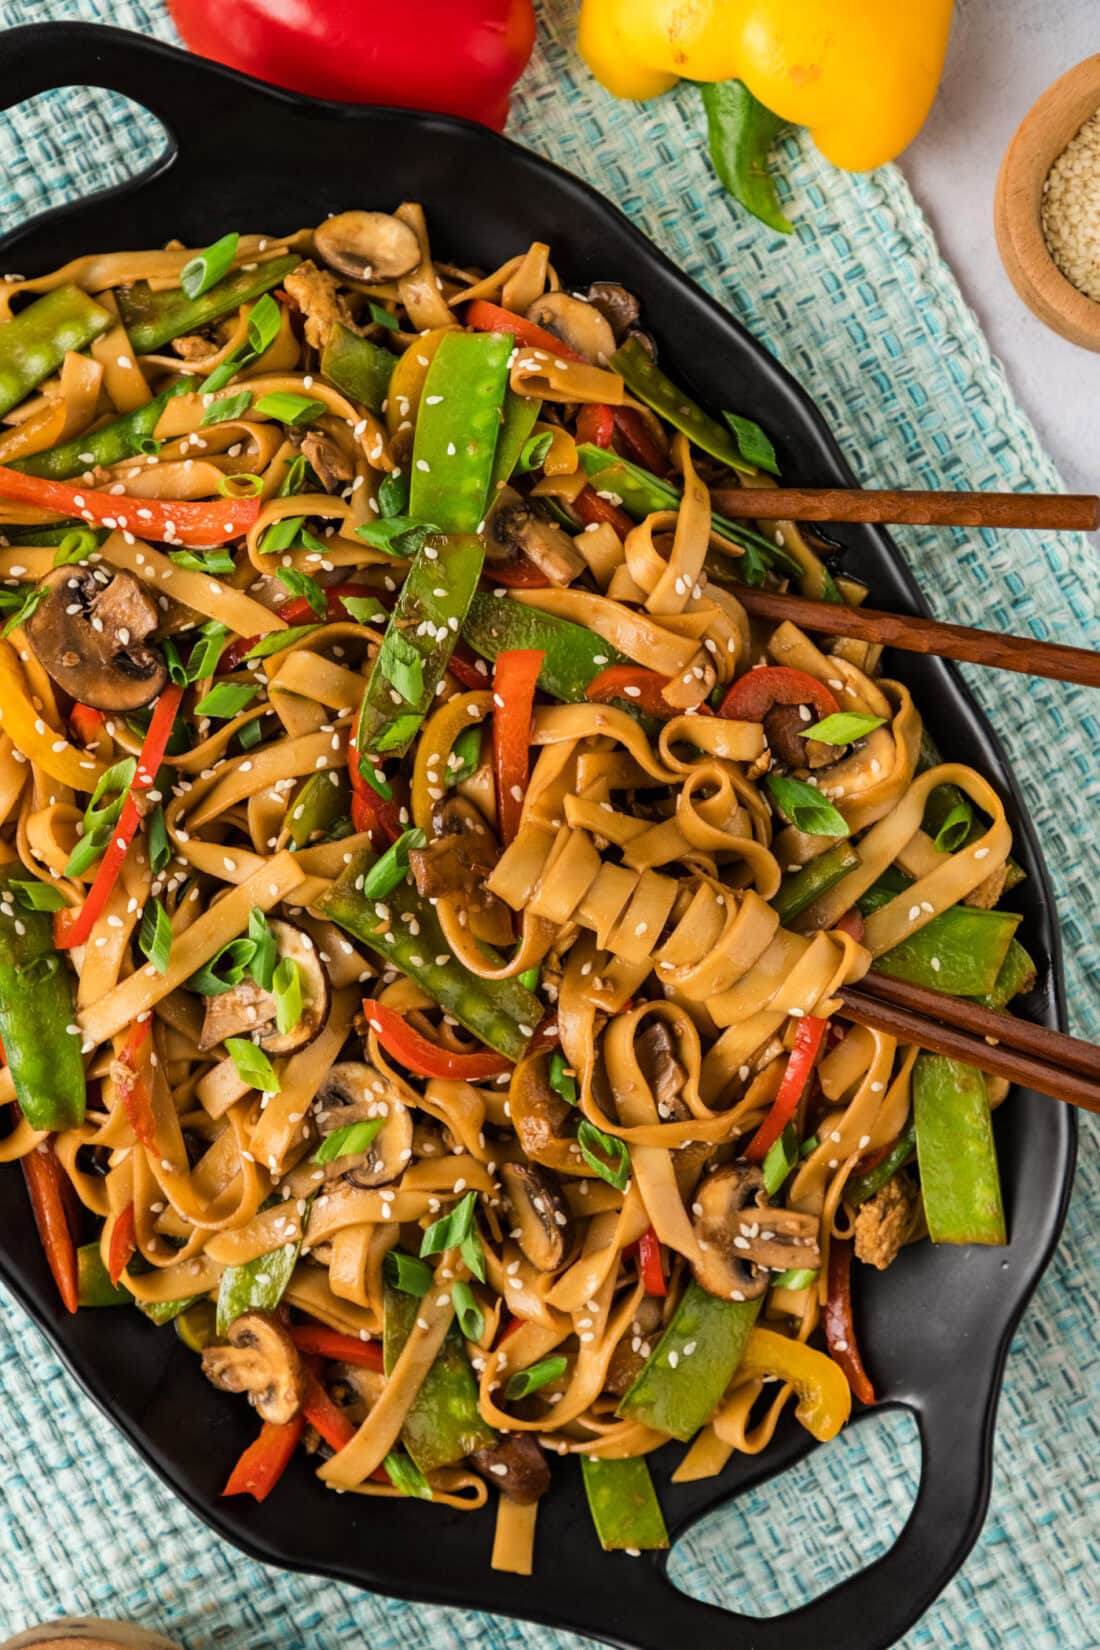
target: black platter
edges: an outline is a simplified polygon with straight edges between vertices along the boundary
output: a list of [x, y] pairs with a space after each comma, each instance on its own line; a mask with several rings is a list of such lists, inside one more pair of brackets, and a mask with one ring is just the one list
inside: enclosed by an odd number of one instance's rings
[[[1069, 1108], [1017, 1091], [996, 1115], [1011, 1242], [1006, 1249], [908, 1249], [886, 1277], [860, 1272], [858, 1305], [862, 1338], [883, 1402], [915, 1413], [924, 1457], [917, 1503], [896, 1545], [879, 1561], [794, 1613], [761, 1621], [688, 1598], [670, 1582], [666, 1555], [603, 1555], [594, 1538], [575, 1465], [562, 1464], [540, 1515], [534, 1578], [495, 1574], [489, 1565], [493, 1518], [327, 1493], [303, 1456], [265, 1504], [218, 1498], [228, 1467], [256, 1430], [251, 1411], [215, 1392], [178, 1338], [129, 1313], [70, 1317], [60, 1308], [14, 1167], [0, 1169], [0, 1273], [86, 1390], [163, 1479], [216, 1531], [258, 1559], [409, 1599], [500, 1612], [644, 1650], [690, 1641], [699, 1650], [777, 1650], [795, 1643], [821, 1650], [886, 1650], [910, 1627], [956, 1572], [980, 1531], [989, 1495], [994, 1416], [1009, 1339], [1058, 1239], [1071, 1183], [1076, 1130]], [[155, 246], [174, 236], [199, 246], [232, 228], [282, 233], [352, 206], [422, 200], [439, 255], [494, 266], [535, 238], [548, 240], [571, 288], [599, 278], [620, 279], [638, 293], [666, 360], [705, 406], [722, 406], [734, 381], [738, 407], [757, 417], [775, 440], [785, 477], [799, 485], [853, 485], [853, 476], [812, 402], [771, 356], [590, 187], [486, 129], [442, 116], [314, 102], [270, 88], [132, 33], [64, 22], [7, 31], [0, 41], [3, 106], [67, 85], [108, 87], [145, 105], [169, 132], [165, 153], [136, 180], [40, 216], [0, 241], [0, 267], [39, 273], [85, 251]], [[1039, 846], [999, 743], [950, 664], [909, 655], [891, 659], [891, 670], [909, 684], [941, 748], [978, 769], [1006, 795], [1018, 856], [1030, 874], [1019, 892], [1024, 941], [1040, 961], [1040, 981], [1023, 1011], [1051, 1027], [1064, 1023], [1057, 927]], [[814, 1446], [808, 1434], [789, 1420], [762, 1458], [736, 1460], [717, 1481], [670, 1485], [680, 1445], [651, 1458], [672, 1540], [718, 1503], [795, 1462]], [[894, 543], [873, 526], [844, 530], [846, 568], [868, 580], [876, 607], [927, 611]]]

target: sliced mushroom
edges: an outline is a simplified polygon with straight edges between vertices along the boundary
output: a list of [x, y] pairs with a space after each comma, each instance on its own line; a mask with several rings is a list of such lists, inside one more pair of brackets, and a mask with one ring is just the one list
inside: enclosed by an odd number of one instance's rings
[[551, 1170], [528, 1163], [505, 1163], [501, 1169], [501, 1181], [509, 1205], [512, 1235], [527, 1260], [539, 1271], [552, 1272], [562, 1265], [572, 1244], [573, 1232], [572, 1214], [556, 1176]]
[[304, 1397], [306, 1378], [296, 1347], [282, 1323], [274, 1315], [246, 1311], [231, 1324], [225, 1341], [211, 1343], [202, 1353], [202, 1371], [214, 1385], [224, 1391], [245, 1393], [263, 1420], [284, 1425], [297, 1415]]
[[276, 998], [249, 978], [227, 991], [207, 997], [199, 1050], [205, 1052], [230, 1037], [251, 1034], [267, 1054], [282, 1055], [300, 1051], [317, 1037], [328, 1019], [330, 993], [328, 976], [311, 935], [283, 919], [269, 921], [277, 946], [277, 962], [291, 958], [298, 966], [302, 995], [302, 1011], [298, 1021], [284, 1032], [278, 1029]]
[[808, 706], [790, 704], [773, 706], [764, 716], [763, 727], [768, 744], [775, 758], [785, 767], [818, 769], [830, 766], [848, 753], [848, 749], [804, 737], [805, 729], [821, 718]]
[[146, 642], [158, 626], [158, 608], [132, 573], [69, 565], [52, 570], [37, 586], [47, 592], [24, 626], [27, 638], [40, 663], [61, 688], [76, 700], [103, 711], [125, 713], [144, 707], [161, 692], [167, 679], [167, 669], [160, 651]]
[[653, 1020], [636, 1040], [635, 1048], [639, 1064], [656, 1101], [659, 1116], [664, 1120], [684, 1120], [691, 1112], [679, 1098], [688, 1075], [677, 1057], [673, 1036], [666, 1023], [660, 1020]]
[[592, 284], [584, 295], [585, 299], [600, 311], [610, 325], [616, 342], [620, 342], [636, 327], [640, 317], [641, 307], [638, 298], [618, 283], [601, 281]]
[[509, 1088], [509, 1116], [524, 1153], [530, 1162], [541, 1164], [560, 1173], [585, 1176], [594, 1175], [568, 1129], [575, 1114], [573, 1108], [549, 1086], [549, 1055], [527, 1056], [517, 1064]]
[[603, 365], [615, 351], [615, 336], [611, 325], [595, 304], [559, 291], [545, 293], [526, 310], [527, 319], [552, 334], [590, 362]]
[[526, 555], [554, 585], [566, 586], [585, 571], [587, 564], [574, 546], [572, 539], [559, 524], [540, 514], [533, 502], [525, 499], [513, 488], [505, 486], [500, 491], [486, 520], [484, 536], [490, 575], [492, 562], [514, 561], [520, 553]]
[[540, 1445], [529, 1433], [503, 1433], [495, 1443], [470, 1455], [470, 1463], [512, 1501], [522, 1505], [535, 1504], [550, 1488], [550, 1470]]
[[696, 1282], [712, 1295], [744, 1301], [758, 1298], [767, 1289], [769, 1269], [816, 1268], [820, 1262], [817, 1216], [769, 1205], [761, 1169], [740, 1160], [713, 1170], [696, 1189], [694, 1230], [702, 1255], [693, 1267]]
[[317, 1120], [326, 1136], [353, 1124], [383, 1117], [382, 1127], [366, 1151], [334, 1159], [325, 1169], [327, 1179], [342, 1178], [356, 1187], [369, 1188], [393, 1182], [403, 1173], [412, 1155], [414, 1128], [411, 1112], [390, 1089], [378, 1071], [368, 1063], [347, 1061], [332, 1066], [317, 1093], [315, 1103]]
[[655, 1296], [644, 1295], [639, 1302], [629, 1328], [617, 1343], [609, 1362], [603, 1390], [621, 1398], [629, 1390], [652, 1350], [653, 1344], [662, 1324], [662, 1312], [660, 1302]]
[[500, 855], [500, 845], [494, 833], [476, 806], [461, 796], [450, 794], [436, 801], [432, 813], [433, 839], [425, 848], [410, 850], [409, 860], [418, 892], [426, 899], [461, 896], [466, 904], [482, 904], [493, 897], [484, 889], [484, 883], [493, 870]]
[[315, 230], [314, 241], [316, 252], [324, 262], [344, 275], [366, 282], [375, 282], [396, 279], [410, 273], [421, 261], [420, 243], [413, 229], [396, 217], [375, 211], [353, 210], [330, 217]]
[[326, 493], [334, 494], [339, 492], [354, 479], [355, 472], [352, 463], [333, 438], [321, 431], [311, 430], [303, 438], [300, 450], [312, 468]]

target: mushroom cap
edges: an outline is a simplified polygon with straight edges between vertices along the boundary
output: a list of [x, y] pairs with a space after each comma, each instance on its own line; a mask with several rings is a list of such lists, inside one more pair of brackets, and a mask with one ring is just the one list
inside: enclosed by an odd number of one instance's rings
[[546, 293], [529, 306], [525, 317], [563, 341], [590, 362], [602, 364], [615, 352], [616, 344], [613, 329], [606, 317], [594, 304], [560, 291]]
[[515, 560], [519, 554], [526, 555], [554, 585], [565, 586], [585, 571], [587, 564], [574, 546], [571, 536], [556, 522], [543, 515], [513, 488], [506, 486], [501, 488], [486, 519], [484, 537], [489, 564]]
[[541, 1447], [530, 1433], [502, 1433], [495, 1443], [473, 1453], [470, 1457], [471, 1464], [482, 1473], [509, 1499], [521, 1505], [528, 1505], [538, 1501], [550, 1488], [551, 1474]]
[[266, 1053], [279, 1056], [294, 1053], [308, 1046], [321, 1032], [329, 1015], [330, 991], [328, 975], [311, 935], [283, 919], [273, 919], [269, 924], [276, 939], [278, 960], [290, 959], [297, 963], [302, 992], [302, 1012], [296, 1024], [283, 1033], [277, 1028], [275, 996], [247, 978], [237, 986], [205, 998], [205, 1014], [198, 1048], [204, 1052], [234, 1035], [253, 1035]]
[[238, 1316], [230, 1326], [225, 1341], [212, 1342], [202, 1353], [202, 1371], [214, 1385], [225, 1391], [246, 1393], [250, 1402], [265, 1421], [284, 1424], [297, 1416], [305, 1393], [306, 1377], [297, 1349], [284, 1325], [274, 1315], [250, 1311]]
[[569, 1130], [575, 1114], [573, 1108], [549, 1086], [549, 1054], [527, 1055], [516, 1064], [509, 1088], [509, 1111], [512, 1124], [527, 1159], [559, 1172], [584, 1177], [596, 1177], [596, 1171], [589, 1166]]
[[412, 1114], [375, 1068], [366, 1062], [346, 1061], [332, 1066], [317, 1093], [315, 1103], [326, 1134], [358, 1122], [365, 1122], [383, 1116], [382, 1127], [366, 1151], [337, 1158], [325, 1166], [327, 1179], [343, 1178], [359, 1188], [371, 1188], [392, 1182], [400, 1177], [411, 1160], [414, 1128]]
[[539, 1271], [555, 1272], [563, 1263], [572, 1243], [574, 1226], [570, 1208], [562, 1193], [557, 1177], [550, 1169], [529, 1163], [516, 1162], [503, 1164], [500, 1171], [501, 1182], [509, 1203], [512, 1235], [527, 1260]]
[[698, 1185], [693, 1203], [697, 1212], [693, 1226], [701, 1254], [693, 1264], [694, 1277], [702, 1288], [719, 1297], [752, 1300], [766, 1292], [769, 1269], [816, 1268], [820, 1262], [818, 1239], [819, 1220], [815, 1215], [769, 1205], [762, 1169], [741, 1159], [712, 1170]]
[[638, 298], [617, 282], [600, 281], [591, 284], [584, 295], [587, 301], [599, 310], [610, 324], [616, 341], [621, 342], [639, 322], [641, 307]]
[[132, 573], [70, 565], [53, 569], [37, 586], [48, 591], [23, 626], [29, 643], [44, 669], [65, 692], [84, 704], [106, 712], [125, 713], [139, 709], [158, 696], [167, 681], [167, 668], [160, 651], [145, 640], [157, 629], [159, 616], [155, 603]]
[[315, 230], [314, 249], [324, 262], [346, 276], [368, 282], [395, 279], [410, 273], [420, 263], [422, 254], [419, 239], [411, 227], [392, 215], [375, 211], [353, 210], [331, 216]]

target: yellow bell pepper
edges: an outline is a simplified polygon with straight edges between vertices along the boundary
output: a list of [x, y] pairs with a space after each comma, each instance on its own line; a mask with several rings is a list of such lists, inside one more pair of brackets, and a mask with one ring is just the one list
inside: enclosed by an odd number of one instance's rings
[[928, 114], [942, 71], [951, 20], [952, 0], [756, 0], [583, 0], [577, 39], [581, 54], [598, 79], [618, 97], [646, 99], [669, 89], [680, 77], [701, 82], [742, 81], [765, 108], [786, 122], [807, 126], [824, 156], [848, 170], [870, 169], [893, 159], [916, 135]]
[[738, 1378], [748, 1375], [770, 1375], [793, 1386], [799, 1397], [795, 1418], [820, 1442], [836, 1437], [850, 1416], [851, 1392], [846, 1376], [831, 1358], [810, 1346], [768, 1329], [754, 1328], [750, 1333], [745, 1353], [738, 1367]]

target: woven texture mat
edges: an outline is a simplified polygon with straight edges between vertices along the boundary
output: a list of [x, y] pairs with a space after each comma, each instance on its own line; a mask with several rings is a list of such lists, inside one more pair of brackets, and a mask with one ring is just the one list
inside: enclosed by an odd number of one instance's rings
[[[696, 101], [685, 92], [644, 107], [613, 102], [571, 55], [572, 5], [544, 0], [538, 53], [514, 106], [511, 135], [591, 181], [757, 335], [811, 391], [865, 484], [1017, 489], [1058, 487], [1058, 478], [1011, 394], [897, 169], [854, 178], [825, 167], [809, 142], [787, 138], [782, 159], [797, 235], [788, 243], [729, 206], [702, 153]], [[558, 1650], [582, 1641], [479, 1614], [404, 1606], [343, 1587], [262, 1568], [219, 1541], [167, 1492], [72, 1384], [22, 1311], [5, 1299], [0, 1323], [0, 1637], [58, 1612], [124, 1616], [160, 1628], [189, 1647], [370, 1644], [377, 1650], [525, 1644]], [[1099, 1641], [1095, 1400], [1100, 1396], [1096, 1238], [1100, 1215], [1100, 1132], [1086, 1120], [1076, 1193], [1064, 1239], [1013, 1344], [999, 1417], [992, 1502], [982, 1538], [960, 1574], [904, 1642], [906, 1650], [1088, 1650]], [[903, 1415], [868, 1421], [790, 1474], [714, 1515], [677, 1548], [676, 1583], [699, 1596], [772, 1615], [826, 1589], [886, 1550], [908, 1515], [920, 1466], [915, 1430]], [[1100, 871], [1100, 701], [1077, 689], [990, 672], [969, 671], [976, 694], [1008, 748], [1048, 854], [1063, 934], [1071, 1021], [1078, 1034], [1100, 1039], [1100, 948], [1096, 916]], [[1075, 538], [898, 530], [934, 611], [950, 620], [1100, 646], [1100, 582], [1094, 550]], [[159, 129], [145, 112], [98, 91], [52, 95], [0, 117], [0, 227], [136, 172], [159, 147]], [[163, 7], [126, 0], [0, 0], [3, 25], [82, 17], [173, 38]]]

